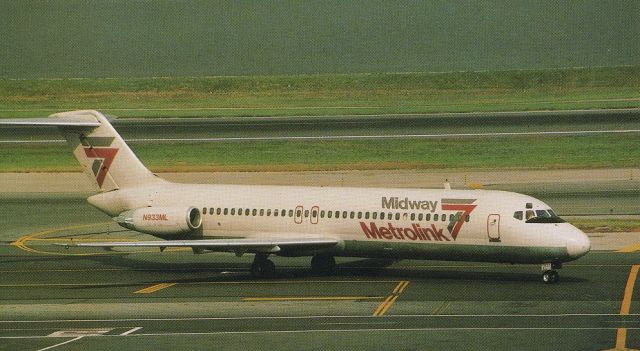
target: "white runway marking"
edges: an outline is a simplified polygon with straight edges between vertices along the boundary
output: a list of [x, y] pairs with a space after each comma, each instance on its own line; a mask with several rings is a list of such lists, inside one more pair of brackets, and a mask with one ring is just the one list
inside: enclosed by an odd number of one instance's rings
[[[235, 317], [196, 317], [174, 318], [135, 318], [113, 319], [67, 319], [45, 320], [0, 320], [0, 324], [5, 323], [58, 323], [62, 322], [67, 323], [106, 322], [123, 322], [146, 321], [199, 321], [216, 320], [220, 321], [229, 320], [257, 320], [274, 319], [285, 320], [290, 319], [294, 320], [309, 319], [378, 319], [370, 315], [335, 315], [331, 316], [319, 315], [313, 316], [257, 316]], [[489, 318], [493, 317], [498, 318], [503, 318], [524, 317], [529, 318], [533, 317], [542, 318], [575, 317], [619, 316], [619, 313], [566, 313], [564, 314], [442, 314], [436, 315], [428, 314], [394, 315], [386, 315], [384, 319], [401, 318], [465, 318], [478, 317]], [[627, 316], [640, 316], [640, 313], [631, 313]]]
[[[358, 332], [362, 333], [381, 332], [408, 332], [431, 331], [495, 331], [493, 330], [506, 331], [535, 330], [545, 331], [554, 330], [595, 330], [599, 331], [606, 330], [616, 330], [618, 327], [453, 327], [449, 328], [445, 327], [428, 327], [424, 328], [367, 328], [345, 329], [320, 329], [298, 330], [275, 330], [253, 331], [234, 331], [200, 332], [177, 332], [155, 333], [144, 333], [131, 335], [132, 337], [177, 336], [227, 335], [239, 335], [276, 334], [295, 334], [318, 333], [349, 333]], [[0, 339], [32, 339], [47, 338], [42, 336], [15, 336], [11, 337], [0, 337]], [[68, 341], [39, 350], [37, 351], [43, 351], [83, 338], [79, 337]], [[117, 334], [115, 335], [98, 335], [92, 337], [121, 337]], [[640, 330], [640, 327], [632, 327], [627, 330]]]
[[[81, 339], [85, 336], [80, 336], [73, 339], [57, 344], [44, 348], [37, 350], [39, 351], [43, 351], [52, 349], [56, 347], [64, 345]], [[47, 337], [49, 336], [44, 336]], [[37, 338], [39, 337], [34, 337]]]
[[[639, 133], [640, 129], [627, 129], [625, 130], [590, 130], [568, 131], [545, 131], [523, 132], [504, 132], [482, 133], [454, 133], [432, 134], [400, 134], [378, 135], [339, 135], [317, 136], [290, 136], [244, 137], [225, 137], [203, 138], [136, 138], [124, 140], [129, 143], [144, 142], [215, 142], [238, 141], [275, 141], [298, 140], [357, 140], [372, 139], [431, 138], [454, 138], [477, 137], [531, 136], [562, 136], [583, 135], [606, 134], [616, 134]], [[1, 140], [0, 144], [12, 144], [62, 143], [66, 141], [60, 139], [47, 139], [45, 140]]]
[[144, 327], [136, 327], [134, 328], [133, 328], [127, 331], [120, 334], [122, 336], [130, 335], [131, 334], [143, 328]]

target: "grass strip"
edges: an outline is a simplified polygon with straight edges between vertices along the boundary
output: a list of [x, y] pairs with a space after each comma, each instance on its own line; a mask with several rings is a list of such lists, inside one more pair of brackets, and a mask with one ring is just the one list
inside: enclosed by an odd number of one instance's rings
[[60, 111], [89, 108], [124, 117], [259, 116], [324, 115], [346, 115], [451, 112], [550, 110], [569, 109], [618, 108], [640, 107], [640, 65], [627, 67], [485, 72], [301, 75], [295, 76], [123, 78], [112, 79], [0, 80], [0, 117], [26, 117], [41, 116]]
[[640, 232], [640, 220], [634, 219], [595, 219], [582, 218], [578, 219], [571, 219], [570, 222], [580, 229], [588, 233], [609, 232]]
[[[532, 168], [547, 169], [580, 168], [640, 167], [640, 139], [635, 135], [587, 135], [588, 136], [552, 137], [412, 139], [337, 140], [301, 141], [268, 141], [189, 143], [143, 143], [130, 145], [149, 168], [157, 172], [221, 171], [276, 171], [373, 169], [508, 168]], [[0, 172], [19, 172], [78, 171], [80, 167], [64, 144], [48, 145], [4, 145], [0, 150]]]

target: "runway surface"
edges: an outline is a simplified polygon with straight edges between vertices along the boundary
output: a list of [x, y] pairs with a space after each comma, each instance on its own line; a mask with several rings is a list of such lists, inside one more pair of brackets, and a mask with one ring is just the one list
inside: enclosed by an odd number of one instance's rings
[[[380, 138], [457, 138], [473, 136], [478, 137], [512, 137], [536, 135], [556, 136], [571, 135], [587, 135], [597, 133], [627, 134], [640, 132], [640, 109], [623, 109], [618, 110], [560, 111], [519, 112], [505, 113], [474, 113], [411, 115], [386, 115], [319, 117], [275, 117], [144, 119], [116, 119], [113, 124], [127, 142], [211, 142], [253, 140], [304, 140]], [[0, 126], [0, 143], [15, 142], [54, 142], [61, 139], [51, 130], [30, 127]]]
[[88, 349], [232, 349], [263, 350], [392, 349], [409, 350], [440, 349], [601, 350], [621, 346], [640, 348], [640, 308], [635, 281], [639, 263], [640, 233], [618, 234], [591, 234], [596, 250], [560, 270], [561, 282], [555, 286], [542, 284], [538, 266], [419, 261], [393, 262], [357, 259], [339, 259], [339, 274], [331, 277], [316, 277], [309, 275], [309, 258], [273, 258], [279, 270], [275, 279], [255, 280], [249, 276], [250, 255], [239, 257], [229, 254], [194, 255], [188, 250], [158, 252], [134, 250], [120, 251], [100, 251], [51, 245], [69, 240], [146, 239], [145, 235], [124, 230], [75, 195], [54, 194], [49, 196], [5, 196], [0, 204], [3, 225], [0, 229], [0, 350], [26, 349], [39, 350], [56, 345], [55, 350]]

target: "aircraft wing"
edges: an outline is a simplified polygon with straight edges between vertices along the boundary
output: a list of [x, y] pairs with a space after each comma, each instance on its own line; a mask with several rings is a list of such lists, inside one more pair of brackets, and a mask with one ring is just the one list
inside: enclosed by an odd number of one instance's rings
[[143, 241], [113, 242], [90, 242], [59, 244], [59, 245], [79, 247], [102, 247], [106, 248], [119, 247], [157, 247], [163, 250], [168, 247], [190, 247], [195, 250], [200, 249], [214, 251], [256, 252], [267, 253], [276, 253], [284, 249], [310, 250], [331, 247], [336, 245], [340, 242], [337, 239], [313, 237], [315, 238], [281, 238], [283, 239], [271, 238], [215, 239], [189, 240], [165, 240]]

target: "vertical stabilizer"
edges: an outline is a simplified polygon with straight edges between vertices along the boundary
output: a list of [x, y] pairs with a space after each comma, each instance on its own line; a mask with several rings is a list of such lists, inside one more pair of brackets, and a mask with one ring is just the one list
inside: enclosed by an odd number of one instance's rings
[[162, 180], [149, 171], [141, 162], [116, 131], [105, 116], [99, 112], [91, 110], [84, 110], [59, 113], [49, 116], [49, 119], [54, 120], [58, 119], [67, 121], [72, 120], [79, 122], [98, 122], [99, 126], [93, 127], [66, 125], [59, 125], [58, 127], [67, 141], [75, 156], [82, 166], [85, 174], [92, 179], [102, 192], [116, 189], [136, 187], [161, 182]]

